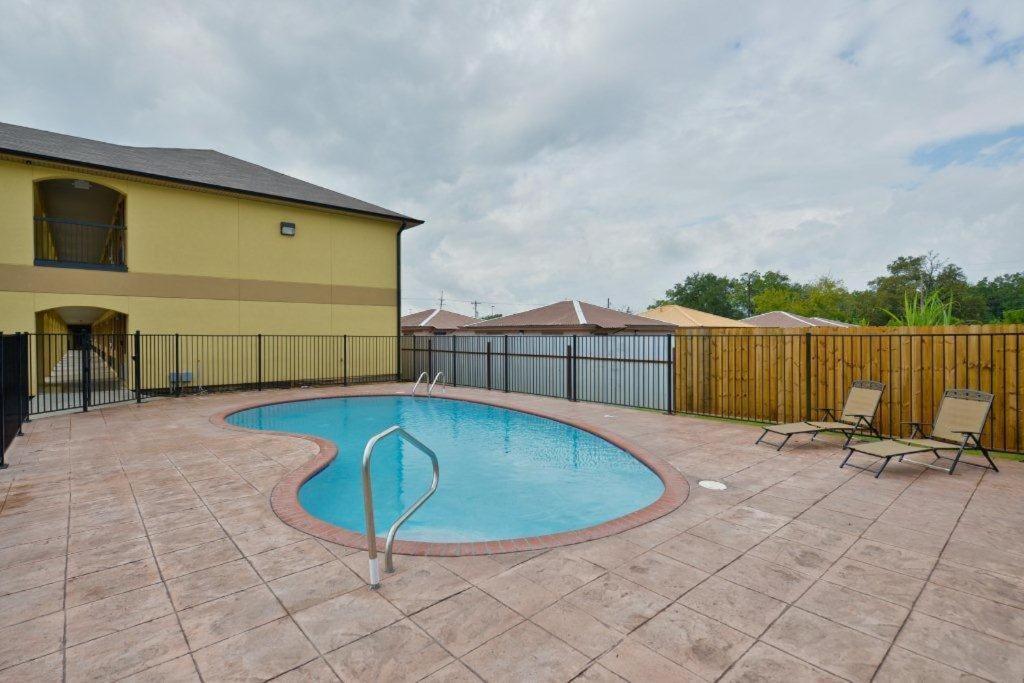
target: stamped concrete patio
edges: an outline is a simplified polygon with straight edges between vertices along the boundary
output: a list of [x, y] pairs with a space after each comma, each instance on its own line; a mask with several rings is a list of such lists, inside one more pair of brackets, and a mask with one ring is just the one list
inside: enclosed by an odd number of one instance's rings
[[[212, 395], [154, 401], [32, 421], [9, 455], [11, 467], [0, 473], [0, 678], [13, 681], [84, 680], [478, 680], [855, 680], [1023, 680], [1024, 671], [1024, 464], [1002, 461], [999, 475], [964, 466], [953, 476], [895, 462], [878, 481], [855, 470], [839, 470], [840, 450], [825, 443], [775, 451], [751, 445], [759, 430], [743, 425], [497, 392], [449, 390], [453, 394], [599, 423], [670, 461], [691, 481], [690, 496], [679, 509], [651, 523], [602, 539], [551, 550], [456, 558], [396, 557], [397, 570], [376, 593], [365, 587], [365, 553], [316, 539], [283, 524], [269, 507], [269, 493], [283, 476], [315, 455], [316, 444], [297, 438], [229, 430], [210, 423], [210, 415], [255, 401], [345, 393], [333, 388]], [[704, 477], [724, 480], [730, 489], [715, 493], [695, 486]]]

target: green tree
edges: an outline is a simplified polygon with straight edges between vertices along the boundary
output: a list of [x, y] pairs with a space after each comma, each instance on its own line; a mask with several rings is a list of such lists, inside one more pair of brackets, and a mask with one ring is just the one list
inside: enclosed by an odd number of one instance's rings
[[976, 284], [975, 290], [985, 301], [987, 312], [986, 321], [1006, 321], [1006, 314], [1011, 311], [1024, 309], [1024, 272], [1015, 273], [1000, 275], [990, 279], [985, 277]]
[[734, 319], [743, 317], [744, 310], [738, 301], [738, 285], [734, 279], [709, 273], [698, 272], [690, 275], [681, 283], [677, 283], [667, 291], [664, 299], [655, 302], [655, 306], [675, 304]]
[[[758, 296], [770, 291], [775, 292], [795, 292], [800, 288], [786, 275], [778, 271], [767, 271], [762, 274], [755, 270], [741, 275], [736, 281], [738, 302], [743, 311], [744, 317], [763, 311], [758, 310], [755, 300]], [[779, 294], [774, 294], [770, 296], [779, 296]]]
[[[990, 316], [984, 298], [967, 280], [963, 271], [959, 266], [943, 260], [936, 254], [930, 252], [924, 255], [899, 257], [887, 266], [887, 274], [869, 281], [869, 291], [861, 305], [861, 312], [870, 324], [883, 325], [888, 323], [887, 311], [902, 310], [905, 301], [920, 296], [922, 301], [933, 293], [938, 293], [943, 300], [953, 302], [952, 314], [955, 318], [968, 322], [979, 322]], [[864, 310], [864, 302], [869, 302], [868, 310]]]

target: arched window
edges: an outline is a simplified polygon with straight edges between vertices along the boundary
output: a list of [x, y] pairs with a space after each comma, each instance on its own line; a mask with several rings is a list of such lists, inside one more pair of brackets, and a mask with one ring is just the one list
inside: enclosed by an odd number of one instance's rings
[[35, 265], [115, 270], [126, 270], [125, 213], [125, 195], [112, 188], [89, 181], [70, 178], [39, 180], [35, 184], [35, 214], [34, 225]]

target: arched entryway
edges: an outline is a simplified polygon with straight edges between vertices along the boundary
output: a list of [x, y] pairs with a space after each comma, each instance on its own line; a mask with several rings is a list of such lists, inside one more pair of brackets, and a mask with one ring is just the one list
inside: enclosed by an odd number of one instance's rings
[[36, 312], [36, 330], [32, 351], [34, 393], [32, 413], [84, 407], [130, 399], [132, 395], [129, 386], [131, 374], [130, 341], [127, 331], [127, 316], [122, 312], [90, 306], [63, 306]]

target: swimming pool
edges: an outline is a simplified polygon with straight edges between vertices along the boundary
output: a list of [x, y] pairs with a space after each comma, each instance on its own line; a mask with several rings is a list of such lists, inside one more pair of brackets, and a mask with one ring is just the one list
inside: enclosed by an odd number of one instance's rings
[[[398, 538], [437, 543], [490, 541], [547, 535], [594, 526], [634, 512], [657, 501], [665, 489], [660, 478], [629, 453], [590, 432], [557, 421], [496, 406], [449, 399], [396, 396], [365, 396], [322, 399], [265, 405], [232, 414], [225, 419], [229, 424], [248, 428], [305, 434], [330, 440], [338, 446], [337, 458], [299, 487], [298, 501], [310, 515], [353, 532], [366, 532], [362, 506], [361, 460], [367, 439], [393, 425], [400, 425], [435, 451], [440, 463], [440, 482], [436, 494], [402, 527]], [[431, 470], [430, 459], [413, 447], [393, 437], [378, 444], [371, 466], [374, 508], [379, 534], [430, 486]]]

